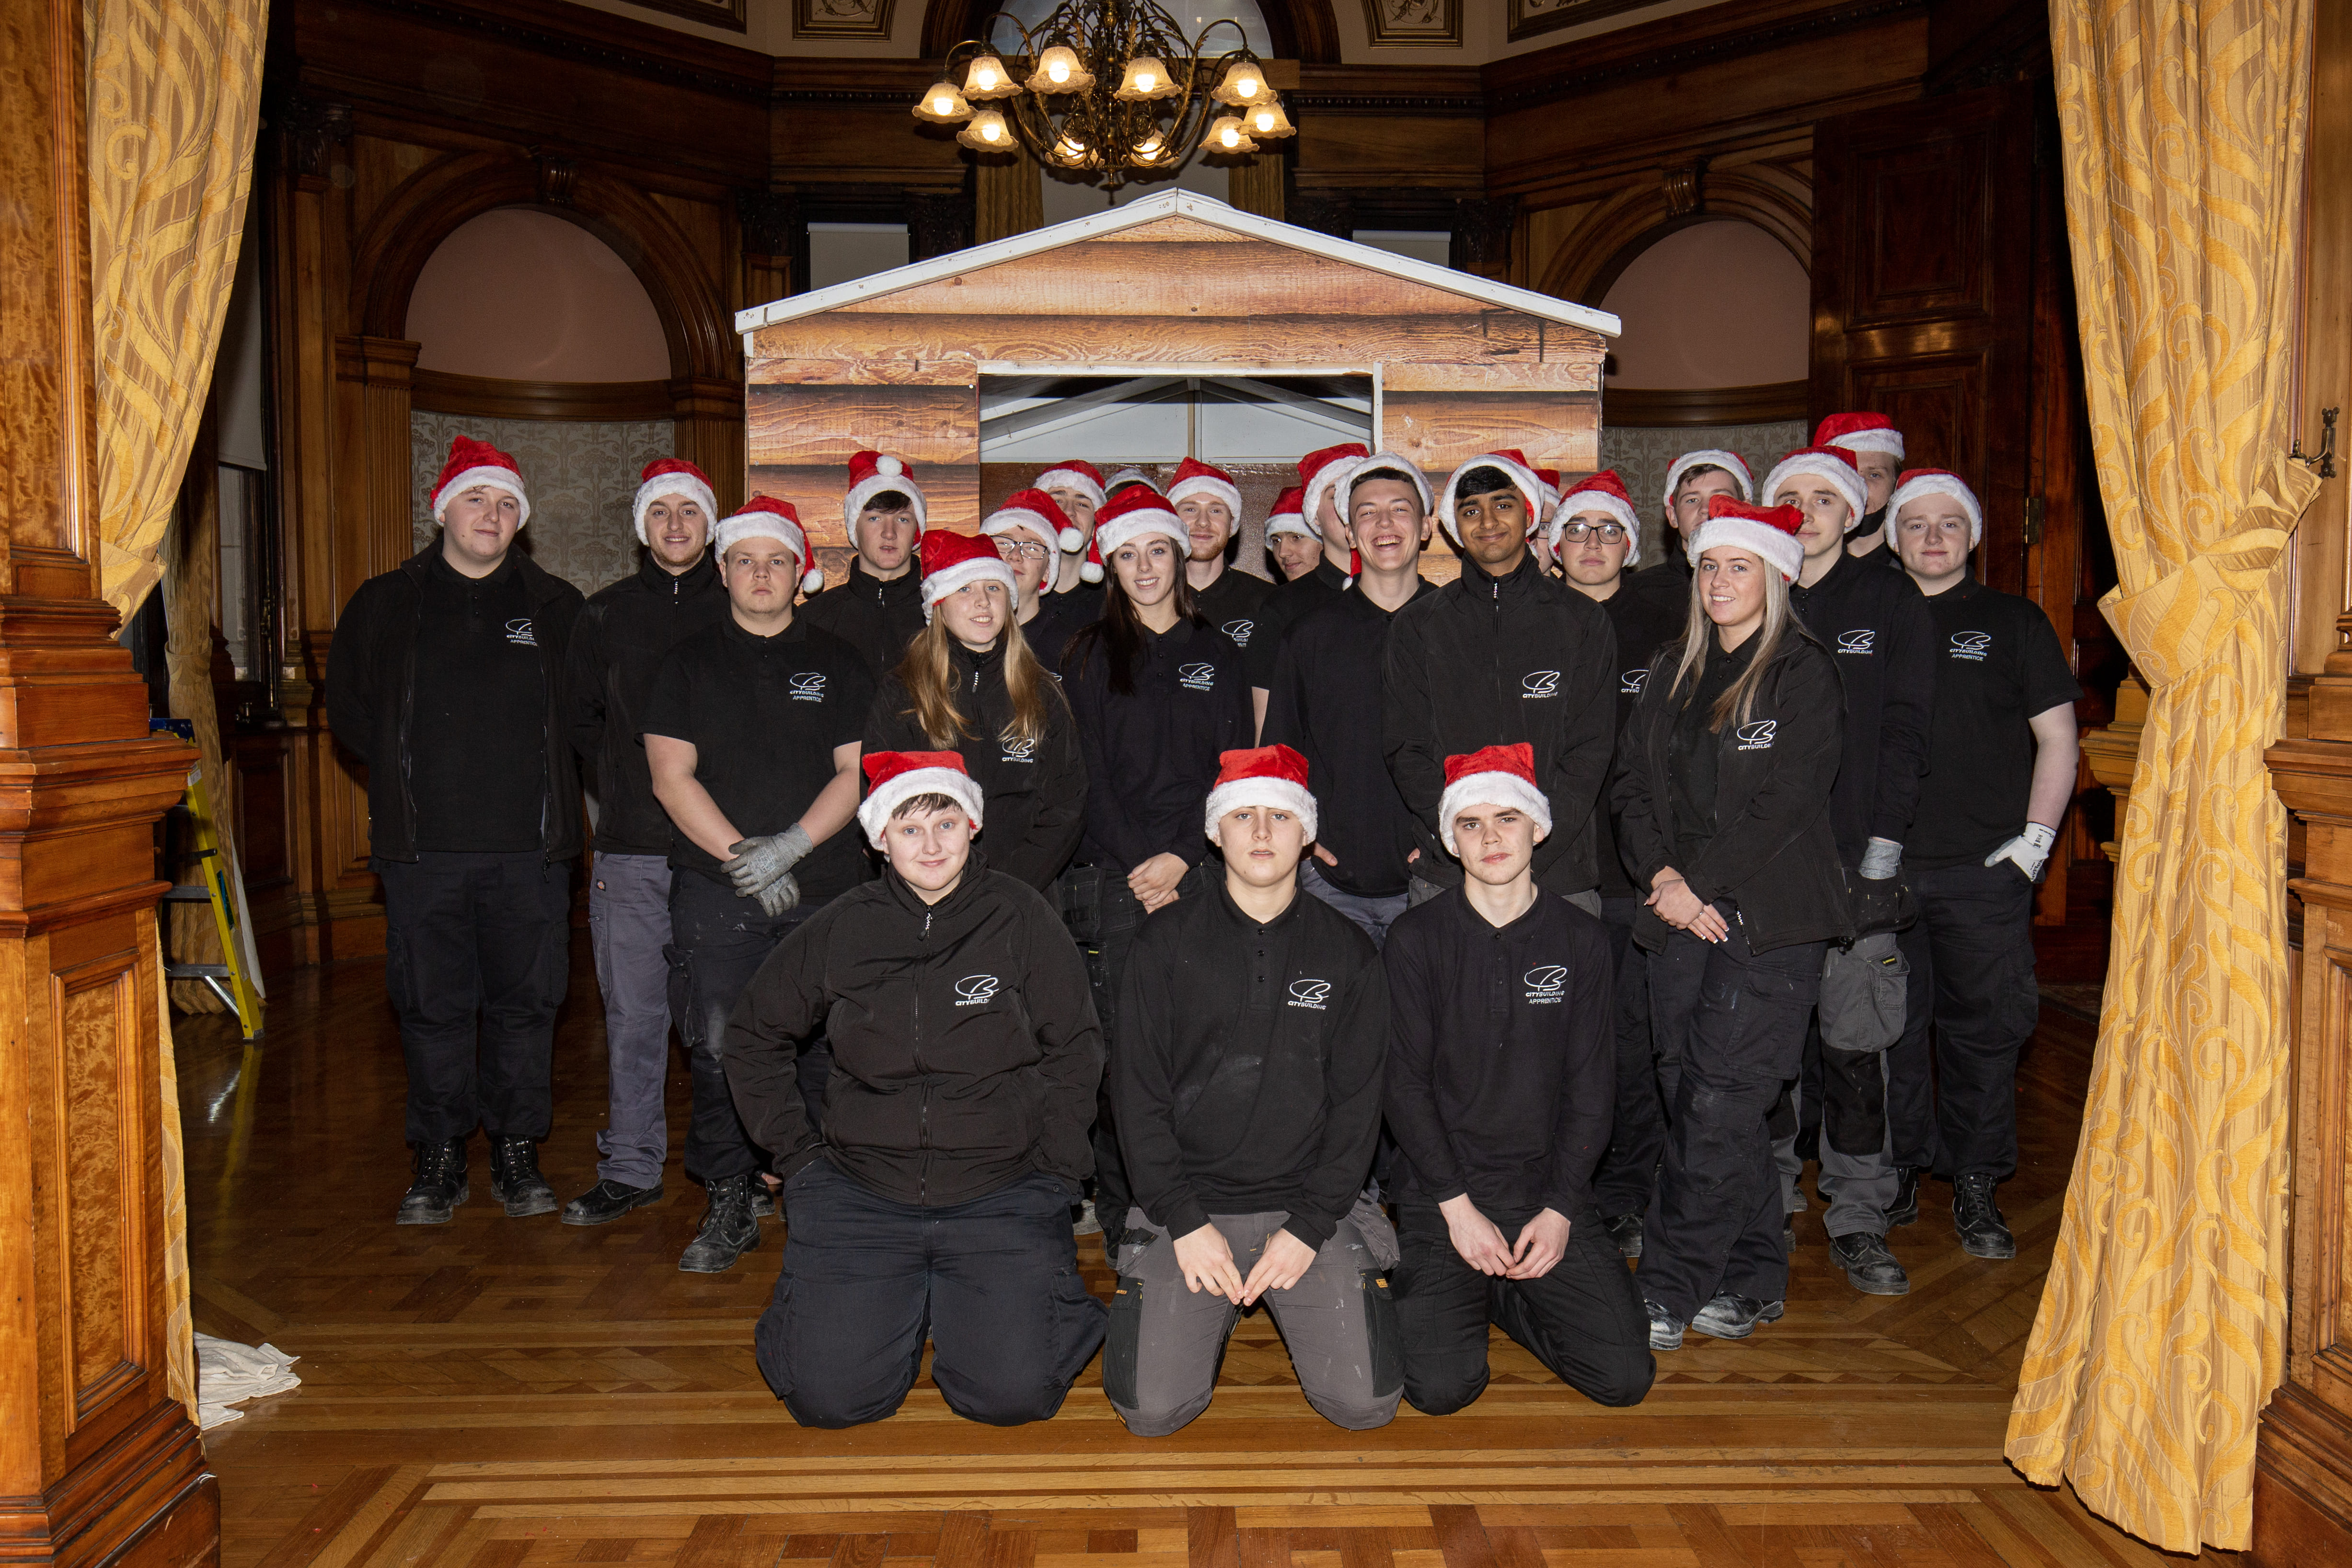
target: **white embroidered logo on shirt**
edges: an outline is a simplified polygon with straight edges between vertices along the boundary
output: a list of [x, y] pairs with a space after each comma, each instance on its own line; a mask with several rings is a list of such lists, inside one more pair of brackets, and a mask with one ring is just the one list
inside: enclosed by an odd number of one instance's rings
[[1237, 618], [1223, 624], [1220, 629], [1235, 643], [1237, 647], [1245, 648], [1253, 634], [1255, 624], [1253, 620]]
[[1559, 670], [1540, 670], [1530, 672], [1522, 678], [1523, 698], [1528, 700], [1550, 699], [1557, 696], [1560, 674]]
[[1532, 1004], [1559, 1004], [1564, 1002], [1564, 984], [1569, 972], [1565, 966], [1547, 965], [1530, 970], [1523, 978], [1527, 986], [1526, 1000]]
[[1000, 761], [1009, 763], [1034, 763], [1036, 742], [1031, 739], [1001, 740], [1002, 753]]
[[1326, 1005], [1331, 988], [1330, 983], [1318, 979], [1302, 979], [1292, 983], [1288, 989], [1290, 1000], [1287, 1005], [1318, 1011], [1326, 1010]]
[[1839, 635], [1837, 651], [1842, 654], [1868, 655], [1874, 652], [1875, 630], [1864, 628], [1846, 631]]
[[1192, 663], [1179, 668], [1180, 683], [1187, 689], [1199, 691], [1213, 691], [1216, 674], [1215, 667], [1209, 663]]
[[1636, 668], [1621, 672], [1621, 695], [1639, 695], [1644, 690], [1649, 672], [1648, 668]]
[[534, 623], [529, 616], [509, 620], [505, 626], [506, 639], [511, 644], [536, 647]]
[[794, 674], [789, 681], [792, 700], [822, 703], [825, 697], [826, 677], [822, 671], [807, 671]]
[[1745, 752], [1769, 749], [1773, 744], [1776, 736], [1777, 720], [1753, 721], [1738, 728], [1736, 733], [1739, 742], [1736, 750]]
[[962, 979], [956, 983], [955, 989], [960, 1000], [954, 1005], [960, 1008], [983, 1005], [991, 1001], [1000, 987], [1001, 983], [997, 976], [987, 974], [975, 974]]
[[1951, 657], [1974, 662], [1982, 662], [1986, 656], [1991, 640], [1990, 634], [1979, 631], [1954, 633], [1950, 640], [1949, 650]]

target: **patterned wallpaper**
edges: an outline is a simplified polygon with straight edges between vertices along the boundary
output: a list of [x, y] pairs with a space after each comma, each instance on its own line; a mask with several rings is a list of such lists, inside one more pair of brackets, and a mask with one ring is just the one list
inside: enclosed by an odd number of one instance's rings
[[1759, 484], [1779, 458], [1805, 443], [1809, 428], [1801, 420], [1739, 426], [1650, 428], [1604, 426], [1601, 442], [1603, 466], [1617, 469], [1646, 520], [1655, 514], [1668, 467], [1682, 452], [1708, 447], [1734, 450], [1748, 461]]
[[672, 454], [674, 427], [671, 422], [586, 422], [483, 419], [412, 411], [411, 425], [412, 468], [417, 500], [412, 525], [415, 547], [422, 550], [436, 531], [429, 509], [431, 489], [455, 436], [461, 433], [493, 444], [517, 458], [531, 502], [531, 518], [520, 535], [536, 563], [589, 594], [635, 570], [638, 561], [630, 510], [644, 464]]

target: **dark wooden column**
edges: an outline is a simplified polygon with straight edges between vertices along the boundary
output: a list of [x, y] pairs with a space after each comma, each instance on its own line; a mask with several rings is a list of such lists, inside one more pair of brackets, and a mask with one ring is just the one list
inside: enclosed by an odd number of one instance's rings
[[218, 1559], [218, 1499], [194, 1426], [167, 1390], [154, 866], [151, 826], [182, 791], [192, 750], [148, 736], [146, 692], [114, 638], [117, 616], [98, 596], [92, 363], [80, 0], [19, 0], [0, 16], [0, 1562], [81, 1565], [122, 1562], [172, 1568]]

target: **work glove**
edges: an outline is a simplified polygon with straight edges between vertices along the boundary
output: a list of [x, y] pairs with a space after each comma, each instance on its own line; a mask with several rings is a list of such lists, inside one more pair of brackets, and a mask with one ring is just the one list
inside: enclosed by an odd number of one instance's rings
[[770, 918], [774, 918], [797, 906], [801, 896], [796, 878], [788, 872], [751, 895]]
[[1875, 880], [1892, 879], [1899, 874], [1903, 846], [1898, 843], [1883, 837], [1872, 837], [1868, 841], [1859, 867], [1859, 874], [1864, 879]]
[[2039, 881], [2055, 838], [2055, 829], [2034, 822], [2028, 822], [2020, 833], [1986, 858], [1983, 863], [1989, 868], [2004, 860], [2013, 863], [2030, 881]]
[[[782, 833], [744, 839], [730, 847], [733, 858], [723, 867], [739, 895], [757, 898], [764, 889], [786, 877], [795, 865], [814, 849], [814, 843], [798, 822]], [[788, 909], [797, 902], [797, 890], [782, 907]]]

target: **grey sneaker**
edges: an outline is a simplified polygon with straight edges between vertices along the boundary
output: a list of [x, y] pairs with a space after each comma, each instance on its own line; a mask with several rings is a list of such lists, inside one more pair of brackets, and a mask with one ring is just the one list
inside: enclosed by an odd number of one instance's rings
[[1666, 1309], [1653, 1301], [1644, 1300], [1644, 1305], [1649, 1325], [1649, 1347], [1654, 1351], [1681, 1349], [1683, 1344], [1685, 1325]]
[[1850, 1285], [1862, 1293], [1884, 1296], [1902, 1296], [1910, 1289], [1907, 1276], [1880, 1235], [1865, 1232], [1830, 1238], [1829, 1248], [1835, 1262], [1845, 1270]]

